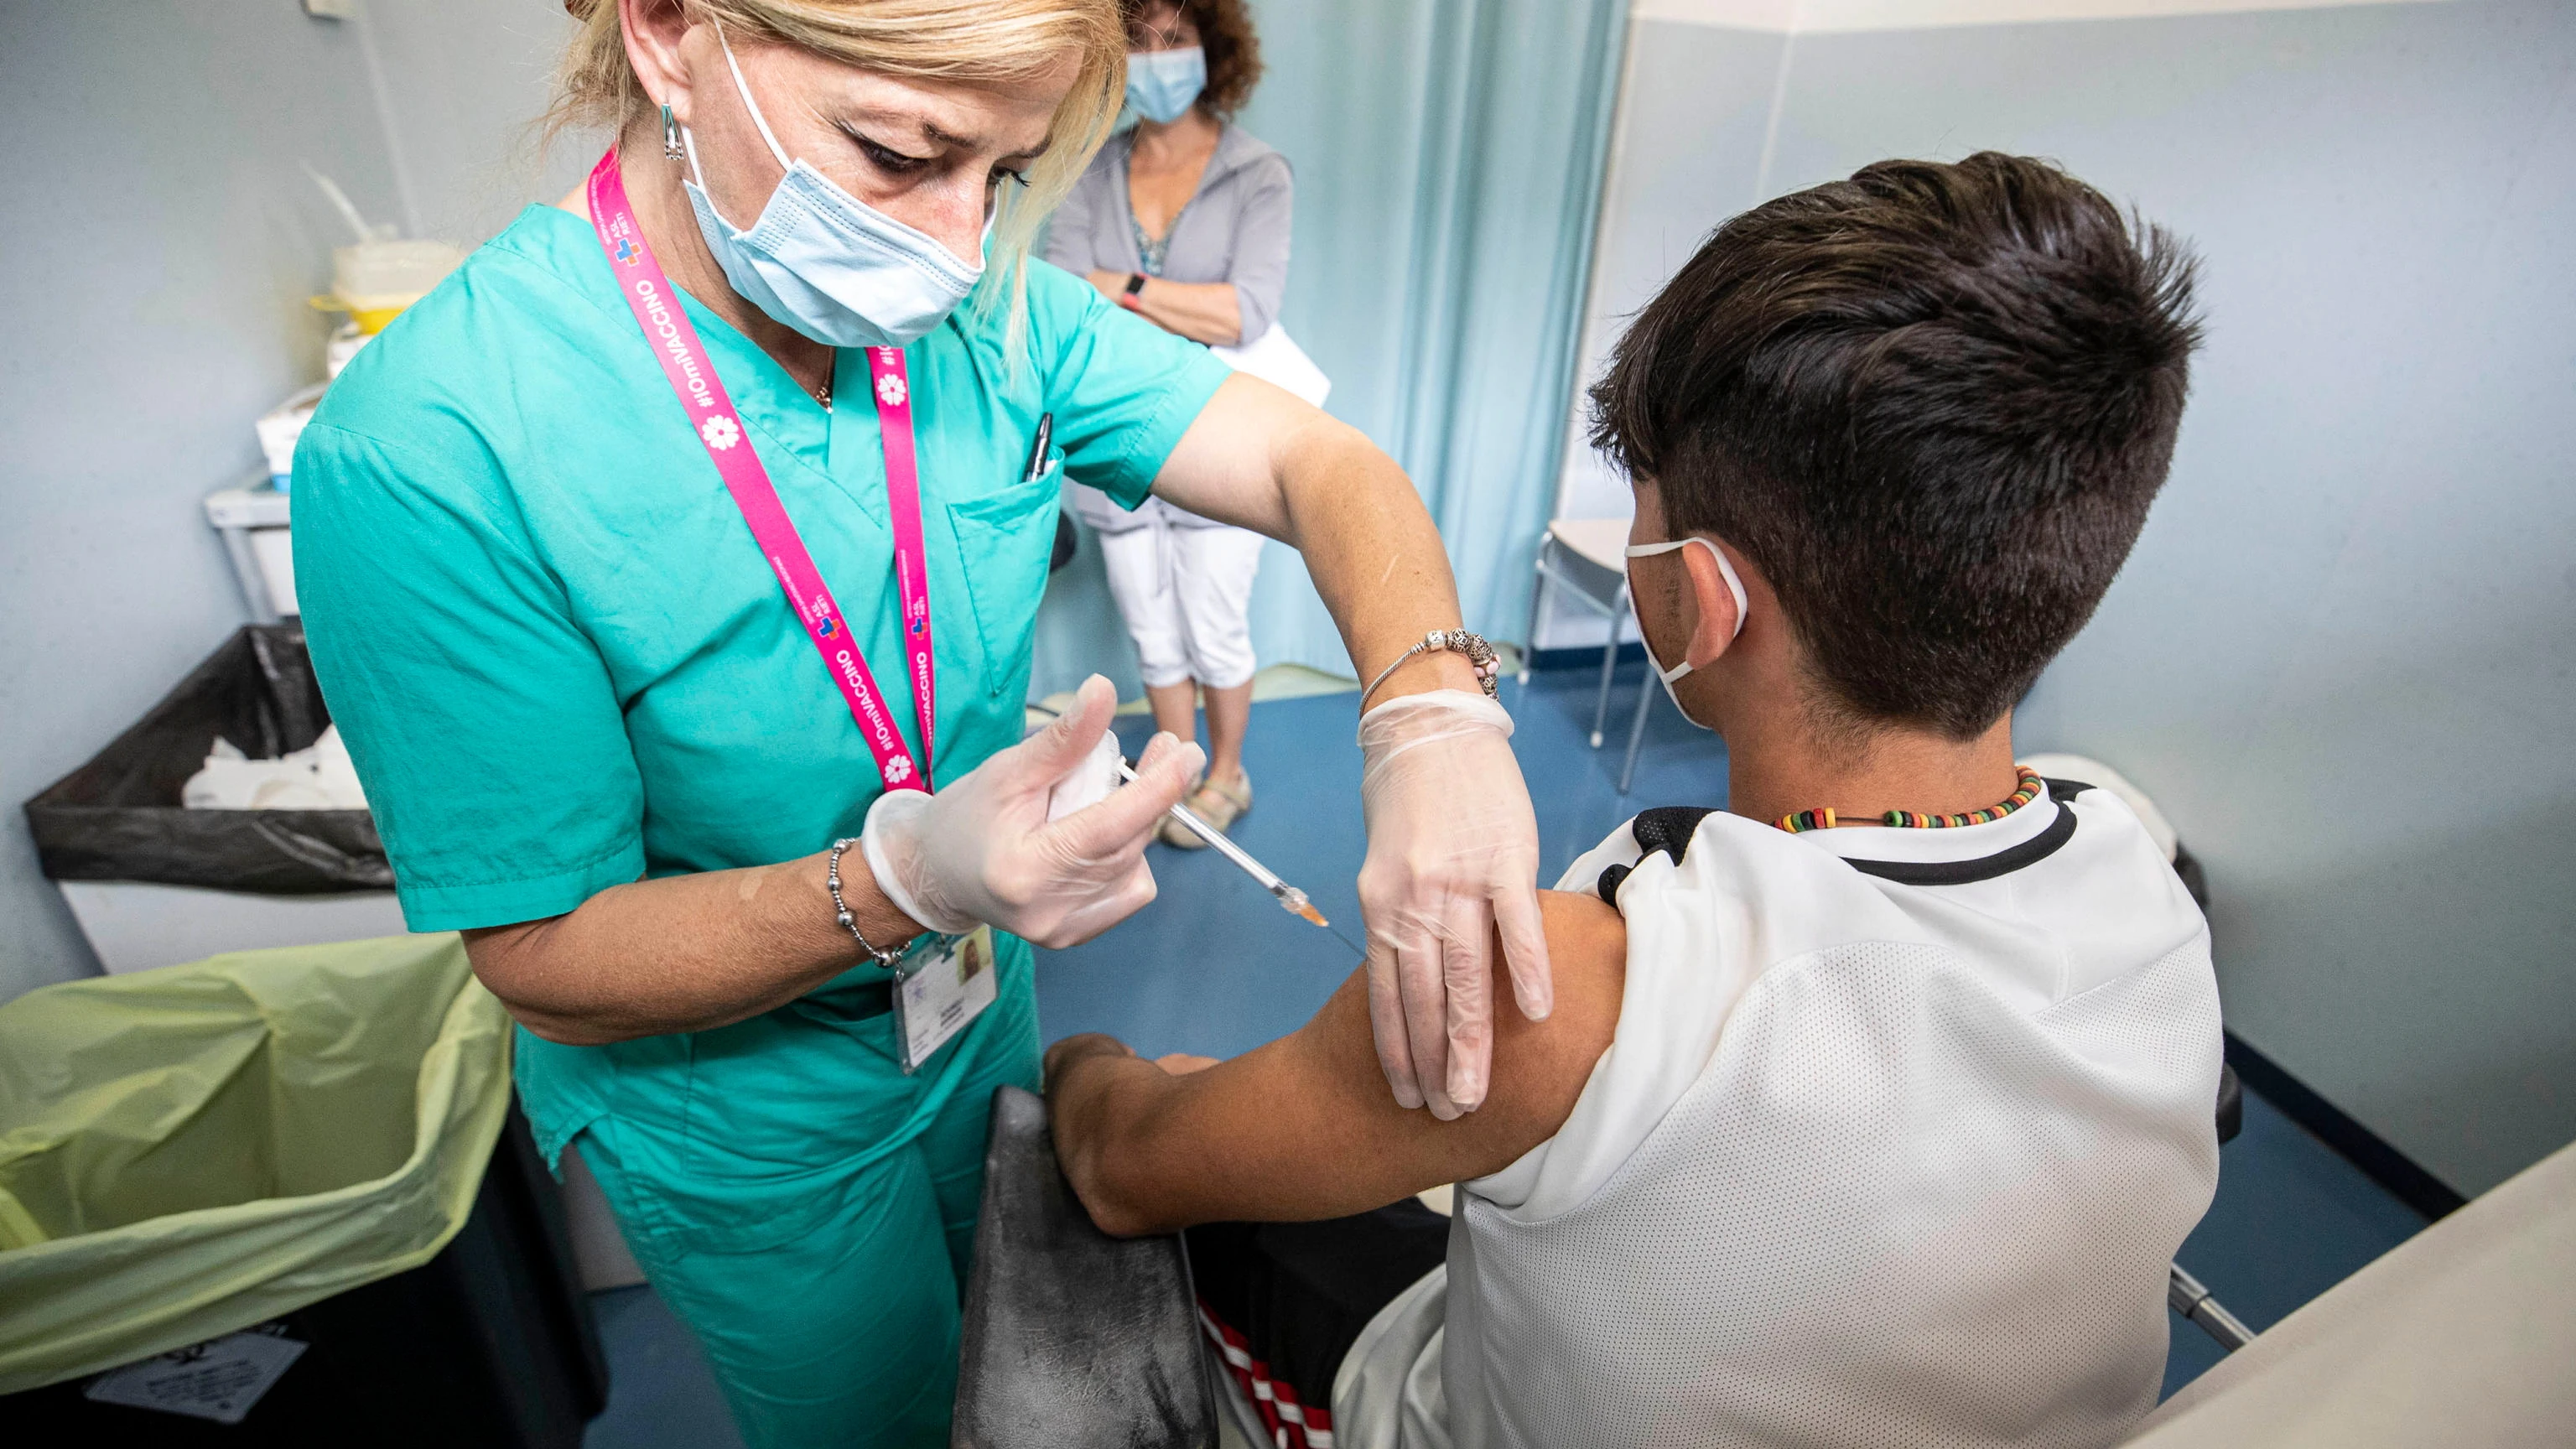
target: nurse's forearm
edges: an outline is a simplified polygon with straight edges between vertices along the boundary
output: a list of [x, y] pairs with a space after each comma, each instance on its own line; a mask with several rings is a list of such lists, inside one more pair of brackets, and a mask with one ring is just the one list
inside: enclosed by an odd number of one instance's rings
[[[1168, 331], [1212, 346], [1231, 346], [1240, 341], [1242, 324], [1239, 294], [1231, 283], [1180, 283], [1149, 277], [1141, 291], [1135, 294], [1131, 309]], [[1124, 296], [1130, 273], [1094, 272], [1089, 280], [1115, 303]]]
[[[1399, 466], [1354, 428], [1339, 435], [1317, 435], [1289, 455], [1281, 475], [1292, 534], [1316, 589], [1341, 630], [1352, 663], [1364, 685], [1433, 630], [1462, 628], [1457, 588], [1443, 542], [1412, 483]], [[1394, 671], [1368, 704], [1431, 689], [1479, 690], [1476, 674], [1462, 653], [1443, 651], [1415, 655]]]
[[[606, 889], [564, 916], [465, 933], [475, 973], [521, 1024], [548, 1041], [587, 1045], [718, 1027], [765, 1012], [805, 994], [863, 959], [857, 943], [838, 925], [826, 883], [826, 857], [820, 853], [782, 864], [639, 881]], [[855, 848], [842, 859], [842, 894], [870, 942], [899, 945], [922, 930], [887, 902]]]

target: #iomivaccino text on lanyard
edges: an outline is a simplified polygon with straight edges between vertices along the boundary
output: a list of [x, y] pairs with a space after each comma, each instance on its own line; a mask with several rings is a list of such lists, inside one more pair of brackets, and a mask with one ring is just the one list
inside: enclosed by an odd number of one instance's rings
[[886, 788], [929, 790], [935, 714], [932, 632], [908, 373], [900, 348], [866, 348], [873, 398], [880, 421], [903, 643], [923, 751], [917, 762], [898, 730], [847, 622], [801, 540], [680, 300], [635, 221], [612, 147], [590, 174], [587, 193], [594, 227], [624, 296], [697, 434], [871, 749]]

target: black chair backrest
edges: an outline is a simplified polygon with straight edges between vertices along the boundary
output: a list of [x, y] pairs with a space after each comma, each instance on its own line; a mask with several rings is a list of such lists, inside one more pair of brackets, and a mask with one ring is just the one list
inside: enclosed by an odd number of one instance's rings
[[1107, 1449], [1212, 1449], [1216, 1442], [1215, 1412], [1186, 1259], [1178, 1236], [1112, 1240], [1094, 1225], [1058, 1167], [1042, 1097], [1005, 1085], [994, 1096], [979, 1232], [964, 1314], [961, 1364], [951, 1444], [966, 1449]]

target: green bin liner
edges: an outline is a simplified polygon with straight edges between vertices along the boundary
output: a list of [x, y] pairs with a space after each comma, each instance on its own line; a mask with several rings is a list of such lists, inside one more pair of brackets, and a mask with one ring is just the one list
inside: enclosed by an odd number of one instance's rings
[[0, 1395], [45, 1385], [227, 1334], [429, 1261], [465, 1223], [510, 1105], [510, 1023], [499, 1003], [472, 978], [459, 936], [443, 934], [233, 953], [161, 969], [45, 987], [0, 1006]]

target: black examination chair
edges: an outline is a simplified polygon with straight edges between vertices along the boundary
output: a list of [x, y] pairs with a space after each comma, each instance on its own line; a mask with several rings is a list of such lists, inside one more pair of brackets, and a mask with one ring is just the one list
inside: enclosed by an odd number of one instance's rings
[[1204, 1352], [1186, 1258], [1178, 1236], [1117, 1241], [1096, 1229], [1057, 1165], [1042, 1097], [1005, 1085], [995, 1092], [975, 1258], [965, 1307], [952, 1445], [972, 1449], [1212, 1449], [1217, 1444], [1217, 1385]]

